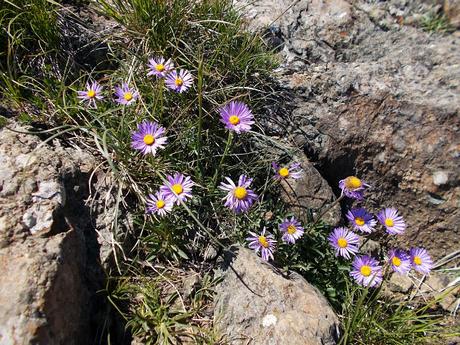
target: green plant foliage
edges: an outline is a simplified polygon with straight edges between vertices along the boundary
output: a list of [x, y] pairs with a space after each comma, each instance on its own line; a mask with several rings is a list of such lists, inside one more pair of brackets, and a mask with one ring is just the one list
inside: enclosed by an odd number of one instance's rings
[[345, 317], [343, 321], [344, 326], [343, 334], [338, 345], [378, 345], [382, 344], [391, 345], [433, 344], [443, 343], [456, 332], [446, 327], [443, 332], [439, 332], [443, 327], [444, 319], [443, 315], [435, 313], [431, 310], [439, 300], [433, 300], [422, 306], [413, 306], [406, 302], [396, 302], [382, 295], [381, 288], [375, 289], [366, 289], [348, 282], [343, 313]]
[[423, 29], [428, 32], [447, 33], [455, 31], [455, 28], [451, 26], [448, 19], [444, 14], [429, 13], [421, 18], [420, 24]]

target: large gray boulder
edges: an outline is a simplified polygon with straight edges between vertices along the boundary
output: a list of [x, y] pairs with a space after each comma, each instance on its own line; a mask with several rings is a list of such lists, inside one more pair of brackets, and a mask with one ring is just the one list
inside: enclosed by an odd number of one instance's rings
[[456, 35], [424, 32], [419, 24], [421, 16], [442, 6], [424, 1], [405, 1], [395, 0], [383, 2], [335, 0], [281, 0], [238, 0], [237, 4], [253, 29], [264, 31], [269, 24], [268, 35], [275, 35], [282, 43], [283, 64], [276, 76], [282, 92], [286, 95], [282, 100], [291, 100], [279, 112], [278, 116], [269, 116], [265, 122], [267, 130], [276, 126], [286, 131], [277, 135], [306, 153], [309, 159], [338, 195], [338, 181], [349, 175], [358, 175], [373, 186], [364, 205], [376, 210], [382, 206], [392, 206], [400, 209], [407, 222], [407, 231], [396, 239], [401, 246], [425, 246], [436, 260], [458, 248], [460, 209], [458, 203], [460, 199], [460, 38]]
[[338, 321], [337, 317], [327, 301], [318, 290], [299, 275], [294, 272], [285, 277], [272, 266], [264, 261], [253, 252], [245, 248], [237, 247], [227, 258], [219, 272], [223, 279], [216, 289], [214, 317], [214, 325], [219, 332], [225, 335], [229, 344], [238, 345], [242, 344], [267, 345], [331, 345], [336, 344], [338, 328]]
[[[5, 345], [22, 344], [57, 345], [88, 344], [93, 342], [95, 333], [90, 324], [97, 319], [98, 298], [95, 293], [103, 287], [103, 273], [99, 263], [99, 247], [89, 215], [89, 209], [83, 204], [88, 195], [88, 180], [94, 161], [91, 156], [77, 149], [63, 148], [55, 141], [55, 146], [43, 145], [37, 136], [19, 133], [6, 129], [0, 129], [0, 276], [0, 344]], [[17, 130], [26, 130], [11, 124]]]

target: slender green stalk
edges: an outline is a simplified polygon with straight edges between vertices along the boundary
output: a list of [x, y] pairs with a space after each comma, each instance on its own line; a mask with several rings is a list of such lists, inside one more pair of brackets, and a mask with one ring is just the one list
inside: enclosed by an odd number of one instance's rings
[[[193, 219], [196, 223], [210, 238], [213, 242], [224, 249], [228, 249], [228, 247], [218, 240], [199, 220], [193, 213], [187, 205], [181, 200], [179, 200], [181, 205]], [[155, 171], [157, 175], [162, 181], [165, 185], [168, 185], [168, 182], [162, 174], [157, 170]]]
[[343, 194], [338, 198], [328, 207], [322, 212], [320, 213], [312, 225], [313, 226], [317, 224], [326, 213], [330, 210], [343, 199], [344, 195]]
[[203, 59], [202, 55], [199, 64], [198, 69], [197, 86], [198, 108], [198, 116], [197, 135], [196, 139], [197, 157], [199, 172], [202, 177], [203, 175], [203, 169], [201, 156], [202, 138], [203, 111], [203, 106], [202, 108], [203, 102]]
[[163, 96], [165, 84], [164, 79], [165, 78], [161, 78], [158, 82], [157, 100], [158, 104], [156, 104], [155, 108], [158, 115], [158, 119], [161, 123], [162, 122], [163, 118], [164, 94]]
[[226, 144], [223, 155], [222, 156], [218, 166], [213, 177], [213, 184], [215, 187], [217, 179], [217, 178], [219, 174], [221, 167], [225, 159], [228, 154], [229, 149], [231, 145], [233, 137], [233, 132], [231, 131], [229, 131]]

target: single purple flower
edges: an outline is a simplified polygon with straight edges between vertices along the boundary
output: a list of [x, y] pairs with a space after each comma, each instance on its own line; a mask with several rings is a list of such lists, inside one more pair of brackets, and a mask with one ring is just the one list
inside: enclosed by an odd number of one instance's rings
[[271, 233], [265, 233], [266, 229], [264, 228], [260, 235], [252, 232], [248, 232], [251, 236], [245, 239], [250, 242], [249, 244], [249, 248], [254, 249], [256, 253], [261, 252], [262, 259], [266, 261], [274, 260], [273, 252], [275, 251], [276, 241]]
[[91, 106], [97, 109], [96, 100], [101, 100], [103, 99], [102, 92], [103, 87], [98, 83], [95, 80], [91, 83], [87, 82], [86, 85], [86, 91], [77, 91], [77, 98], [79, 98], [81, 103], [82, 102], [87, 101], [89, 106]]
[[422, 248], [412, 248], [410, 251], [410, 255], [412, 266], [416, 271], [421, 273], [425, 275], [429, 274], [433, 266], [433, 262], [430, 256], [426, 250]]
[[219, 110], [221, 118], [220, 121], [224, 124], [226, 128], [239, 134], [243, 132], [247, 132], [251, 129], [251, 125], [254, 124], [253, 118], [254, 118], [252, 113], [248, 106], [245, 103], [237, 101], [232, 101]]
[[398, 215], [398, 211], [394, 208], [386, 208], [378, 213], [377, 217], [380, 223], [386, 228], [386, 232], [393, 235], [395, 234], [399, 234], [403, 233], [406, 228], [406, 225], [404, 221], [403, 217]]
[[347, 259], [351, 258], [350, 254], [354, 255], [358, 252], [359, 236], [351, 231], [344, 227], [335, 228], [328, 238], [330, 244], [335, 250], [335, 255], [344, 257]]
[[359, 284], [366, 287], [368, 286], [373, 287], [380, 285], [383, 279], [383, 275], [382, 268], [379, 264], [378, 261], [371, 257], [366, 255], [362, 256], [356, 256], [352, 264], [353, 268], [349, 275]]
[[296, 179], [298, 179], [302, 177], [303, 173], [300, 163], [292, 163], [288, 166], [279, 166], [276, 162], [272, 162], [272, 168], [274, 169], [275, 173], [275, 174], [274, 178], [279, 180], [291, 177], [291, 178]]
[[162, 217], [164, 216], [172, 210], [175, 200], [169, 196], [165, 196], [163, 192], [159, 191], [154, 194], [150, 194], [147, 200], [147, 212], [149, 213], [156, 214]]
[[240, 175], [237, 186], [229, 177], [225, 177], [228, 183], [221, 182], [219, 189], [228, 192], [226, 196], [222, 199], [225, 200], [225, 206], [231, 209], [236, 213], [246, 212], [259, 197], [249, 188], [253, 180], [244, 175]]
[[193, 82], [193, 78], [191, 74], [187, 70], [181, 69], [178, 72], [174, 70], [169, 73], [166, 77], [166, 86], [172, 90], [177, 92], [180, 93], [187, 91], [191, 86]]
[[279, 226], [280, 231], [283, 233], [282, 238], [283, 242], [294, 244], [296, 240], [300, 238], [304, 233], [304, 230], [301, 224], [295, 217], [291, 217], [291, 219], [286, 218], [283, 221]]
[[410, 270], [411, 268], [411, 261], [409, 255], [405, 252], [399, 249], [390, 249], [388, 253], [389, 258], [388, 262], [390, 263], [393, 270], [394, 271], [400, 274], [406, 275]]
[[163, 149], [167, 141], [167, 137], [164, 137], [165, 129], [155, 122], [143, 121], [142, 123], [138, 124], [137, 131], [133, 132], [131, 137], [132, 139], [131, 146], [135, 149], [141, 151], [145, 155], [150, 153], [155, 156], [157, 149]]
[[115, 89], [115, 93], [116, 97], [115, 101], [120, 104], [125, 105], [129, 105], [136, 101], [139, 96], [139, 94], [134, 88], [130, 88], [127, 83], [122, 83], [121, 87], [117, 86]]
[[363, 194], [365, 189], [371, 186], [369, 186], [369, 185], [358, 178], [354, 176], [350, 176], [340, 181], [339, 182], [339, 187], [342, 191], [343, 192], [341, 193], [350, 198], [361, 200], [363, 199]]
[[250, 178], [245, 175], [241, 175], [238, 181], [238, 185], [236, 185], [229, 177], [225, 177], [228, 183], [221, 182], [219, 188], [228, 194], [221, 200], [225, 200], [225, 206], [232, 210], [236, 213], [246, 212], [258, 198], [256, 193], [250, 188], [252, 182], [252, 178]]
[[367, 212], [364, 208], [355, 208], [348, 211], [346, 215], [347, 219], [349, 220], [353, 227], [355, 229], [365, 233], [370, 233], [374, 231], [374, 227], [376, 226], [377, 222], [372, 215]]
[[155, 57], [157, 58], [153, 58], [149, 59], [148, 65], [149, 71], [146, 76], [149, 76], [154, 75], [160, 78], [162, 78], [166, 77], [169, 72], [174, 69], [174, 63], [169, 59], [166, 61], [164, 57]]
[[189, 198], [192, 198], [192, 188], [195, 184], [189, 176], [185, 176], [179, 173], [175, 173], [174, 176], [167, 175], [166, 180], [167, 178], [167, 183], [160, 187], [160, 191], [167, 197], [172, 197], [175, 203], [179, 205], [181, 201], [184, 202]]

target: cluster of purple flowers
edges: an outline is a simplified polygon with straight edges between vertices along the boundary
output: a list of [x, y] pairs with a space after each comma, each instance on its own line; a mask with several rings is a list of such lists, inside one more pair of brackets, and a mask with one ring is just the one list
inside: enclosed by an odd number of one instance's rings
[[[169, 59], [167, 60], [163, 57], [149, 59], [148, 66], [148, 71], [147, 76], [155, 75], [158, 78], [165, 78], [165, 85], [171, 90], [180, 93], [187, 91], [193, 85], [193, 78], [190, 72], [184, 69], [174, 70], [174, 63]], [[83, 102], [87, 102], [90, 107], [98, 108], [96, 102], [104, 99], [103, 92], [103, 87], [96, 81], [86, 82], [86, 90], [77, 91], [77, 97]], [[115, 102], [128, 106], [136, 102], [139, 97], [139, 93], [135, 88], [131, 87], [126, 82], [122, 82], [121, 85], [115, 87]]]
[[[383, 268], [377, 260], [367, 255], [358, 256], [360, 238], [356, 233], [345, 227], [339, 227], [334, 229], [327, 239], [335, 251], [335, 255], [350, 259], [355, 255], [350, 274], [358, 284], [372, 287], [377, 286], [383, 281]], [[172, 175], [167, 175], [165, 183], [154, 193], [147, 196], [147, 212], [163, 218], [173, 210], [174, 205], [179, 205], [192, 197], [192, 189], [195, 184], [190, 177], [177, 172]], [[385, 208], [375, 216], [359, 206], [348, 211], [346, 215], [352, 229], [363, 234], [374, 233], [379, 222], [388, 234], [395, 235], [403, 233], [406, 228], [405, 221], [396, 208]], [[235, 182], [227, 176], [218, 188], [227, 194], [223, 197], [224, 205], [236, 214], [246, 213], [259, 198], [252, 188], [253, 179], [243, 174]], [[178, 93], [186, 92], [193, 85], [193, 76], [185, 69], [176, 70], [173, 62], [163, 57], [149, 59], [147, 76], [153, 76], [163, 80], [166, 87]], [[157, 151], [164, 149], [168, 141], [165, 128], [158, 123], [145, 120], [137, 125], [137, 129], [131, 134], [131, 147], [145, 155], [156, 155]], [[412, 268], [423, 274], [428, 274], [434, 264], [424, 248], [412, 248], [408, 253], [400, 249], [391, 249], [388, 253], [387, 265], [400, 274], [407, 274]], [[239, 134], [250, 131], [255, 119], [250, 109], [245, 103], [238, 101], [231, 101], [219, 109], [220, 120], [229, 131]], [[258, 234], [250, 231], [247, 239], [250, 248], [261, 254], [263, 260], [273, 260], [277, 244], [275, 236], [264, 229]], [[281, 241], [287, 244], [293, 244], [303, 236], [305, 231], [300, 222], [294, 216], [283, 220], [278, 226]], [[364, 192], [371, 186], [355, 176], [350, 176], [338, 182], [342, 193], [341, 197], [348, 197], [360, 201], [364, 199]], [[274, 180], [299, 179], [304, 172], [298, 162], [283, 165], [273, 162]], [[77, 92], [77, 97], [91, 107], [97, 108], [96, 102], [104, 99], [102, 86], [95, 81], [86, 83], [86, 90]], [[136, 102], [140, 95], [136, 89], [125, 82], [115, 88], [115, 102], [128, 106]]]
[[188, 201], [186, 200], [192, 197], [192, 188], [195, 184], [188, 175], [186, 176], [180, 173], [175, 173], [173, 176], [169, 175], [166, 177], [166, 181], [155, 194], [150, 194], [147, 200], [147, 212], [153, 214], [163, 217], [173, 209], [174, 204], [178, 205], [182, 202]]
[[[225, 206], [232, 210], [237, 214], [248, 211], [258, 197], [250, 187], [253, 180], [242, 174], [239, 178], [238, 183], [234, 183], [229, 177], [225, 177], [226, 182], [222, 182], [219, 188], [227, 193], [223, 200], [225, 200]], [[258, 253], [260, 252], [263, 259], [267, 261], [273, 258], [273, 254], [276, 248], [276, 241], [273, 234], [267, 233], [265, 227], [260, 234], [250, 232], [251, 236], [246, 239], [249, 241], [249, 247]], [[283, 219], [279, 227], [282, 242], [289, 244], [293, 244], [305, 234], [301, 223], [294, 217]], [[272, 166], [275, 172], [274, 179], [278, 180], [285, 179], [289, 177], [296, 179], [300, 178], [303, 172], [299, 163], [295, 163], [285, 166], [280, 166], [273, 161]], [[235, 105], [228, 107], [223, 113], [226, 118], [230, 118], [231, 109], [243, 109], [243, 107], [239, 108]], [[245, 131], [240, 128], [234, 132]], [[230, 124], [227, 128], [233, 130]]]
[[[376, 259], [366, 255], [361, 256], [357, 255], [359, 250], [359, 243], [360, 237], [352, 231], [343, 227], [339, 227], [334, 229], [328, 238], [330, 244], [335, 251], [336, 256], [340, 256], [350, 260], [352, 255], [356, 255], [352, 264], [353, 269], [350, 274], [358, 284], [372, 287], [377, 286], [383, 281], [383, 268]], [[401, 234], [405, 231], [406, 227], [405, 221], [396, 208], [386, 208], [380, 211], [376, 216], [377, 220], [368, 212], [362, 207], [352, 209], [347, 212], [346, 216], [352, 228], [364, 234], [369, 234], [376, 231], [377, 221], [381, 224], [389, 235], [394, 235]], [[401, 274], [406, 274], [412, 269], [423, 274], [428, 274], [433, 266], [433, 262], [426, 250], [422, 248], [413, 248], [407, 253], [400, 249], [390, 249], [388, 253], [388, 264], [394, 272]], [[370, 186], [355, 176], [350, 176], [339, 182], [339, 186], [342, 191], [342, 195], [355, 199], [360, 200], [364, 199], [364, 190]]]
[[[256, 251], [256, 253], [260, 252], [263, 260], [267, 261], [274, 258], [273, 254], [276, 249], [277, 242], [275, 239], [273, 234], [267, 233], [264, 227], [260, 235], [250, 231], [250, 236], [246, 239], [249, 243], [249, 248], [250, 248]], [[279, 225], [279, 230], [282, 235], [281, 239], [284, 243], [289, 244], [293, 244], [302, 237], [305, 231], [301, 224], [295, 217], [294, 217], [284, 219]]]

